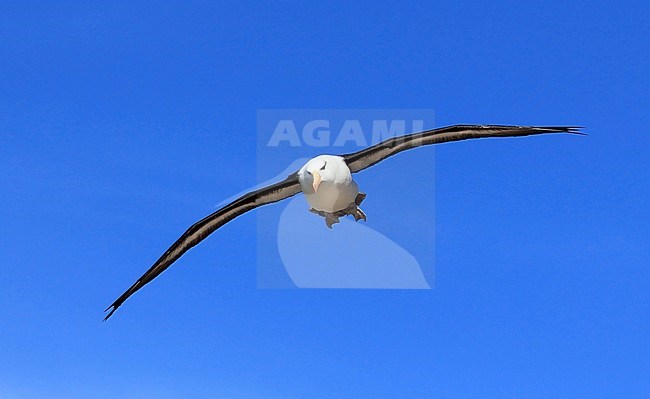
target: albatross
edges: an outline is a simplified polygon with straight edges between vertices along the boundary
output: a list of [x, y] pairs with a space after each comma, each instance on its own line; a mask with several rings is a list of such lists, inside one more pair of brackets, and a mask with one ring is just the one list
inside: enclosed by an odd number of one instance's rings
[[351, 175], [368, 168], [392, 156], [409, 149], [429, 145], [470, 139], [496, 137], [512, 137], [556, 133], [583, 134], [578, 126], [515, 126], [493, 125], [455, 125], [391, 138], [357, 152], [341, 155], [320, 155], [311, 159], [297, 171], [291, 174], [284, 180], [245, 194], [197, 222], [187, 229], [137, 281], [112, 303], [106, 310], [106, 321], [131, 296], [166, 270], [186, 252], [222, 226], [239, 216], [258, 207], [283, 200], [303, 192], [310, 207], [309, 211], [324, 218], [326, 226], [330, 228], [344, 216], [352, 216], [356, 221], [367, 220], [366, 214], [359, 207], [367, 195], [358, 191], [359, 187]]

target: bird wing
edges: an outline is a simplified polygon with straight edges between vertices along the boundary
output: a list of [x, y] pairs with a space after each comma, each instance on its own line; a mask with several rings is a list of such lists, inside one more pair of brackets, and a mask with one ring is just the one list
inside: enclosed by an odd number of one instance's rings
[[352, 173], [363, 170], [389, 157], [405, 150], [426, 145], [477, 138], [490, 137], [505, 137], [524, 136], [551, 133], [563, 133], [584, 134], [579, 131], [580, 127], [570, 126], [549, 126], [545, 127], [523, 126], [479, 125], [456, 125], [390, 138], [382, 142], [357, 152], [343, 155], [346, 162]]
[[237, 217], [255, 208], [282, 200], [299, 193], [301, 189], [297, 172], [295, 172], [282, 181], [248, 193], [192, 225], [153, 265], [150, 269], [139, 278], [136, 282], [105, 310], [110, 311], [104, 320], [108, 319], [128, 298], [159, 275], [170, 266], [188, 250], [203, 240], [220, 227]]

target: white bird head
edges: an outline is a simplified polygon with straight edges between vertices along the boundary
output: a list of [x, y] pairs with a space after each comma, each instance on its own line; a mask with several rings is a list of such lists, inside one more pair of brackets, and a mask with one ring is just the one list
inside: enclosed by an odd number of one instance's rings
[[337, 157], [329, 155], [320, 155], [308, 161], [298, 172], [300, 182], [304, 190], [309, 187], [315, 192], [317, 192], [320, 185], [324, 182], [332, 182], [335, 180], [336, 176]]

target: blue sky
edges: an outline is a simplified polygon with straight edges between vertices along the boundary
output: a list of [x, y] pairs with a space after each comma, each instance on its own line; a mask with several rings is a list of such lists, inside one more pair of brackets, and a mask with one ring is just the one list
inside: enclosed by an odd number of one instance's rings
[[[367, 4], [286, 2], [221, 4], [214, 2], [151, 3], [61, 2], [15, 2], [0, 10], [0, 254], [0, 391], [2, 398], [133, 398], [222, 397], [227, 398], [472, 397], [646, 397], [650, 394], [647, 327], [650, 310], [649, 150], [650, 100], [650, 7], [646, 2], [526, 1]], [[452, 143], [435, 149], [435, 288], [431, 290], [267, 290], [257, 289], [256, 213], [250, 213], [224, 227], [125, 304], [108, 323], [102, 323], [103, 309], [137, 278], [190, 224], [212, 211], [218, 202], [256, 184], [256, 115], [258, 109], [435, 108], [437, 126], [461, 123], [586, 125], [589, 137], [555, 136]], [[415, 185], [423, 175], [418, 171], [400, 169], [396, 166], [374, 171]], [[423, 149], [402, 157], [400, 165], [426, 159], [433, 151]], [[375, 199], [375, 215], [391, 198]]]

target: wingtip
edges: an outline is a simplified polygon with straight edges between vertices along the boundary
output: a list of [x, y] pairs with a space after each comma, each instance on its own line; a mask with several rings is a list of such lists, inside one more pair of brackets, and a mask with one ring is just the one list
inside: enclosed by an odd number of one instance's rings
[[588, 134], [580, 130], [586, 128], [583, 126], [543, 126], [538, 128], [545, 130], [549, 132], [566, 133], [573, 134], [582, 135], [586, 136]]
[[569, 127], [566, 129], [566, 133], [579, 135], [583, 136], [587, 136], [587, 133], [586, 133], [580, 130], [585, 128], [581, 126], [571, 126], [573, 127]]
[[581, 126], [576, 126], [578, 127], [570, 127], [568, 133], [580, 135], [587, 136], [588, 134], [580, 130], [585, 128]]
[[105, 312], [109, 312], [104, 318], [103, 320], [104, 322], [108, 320], [113, 314], [117, 309], [119, 307], [114, 304], [105, 309]]

